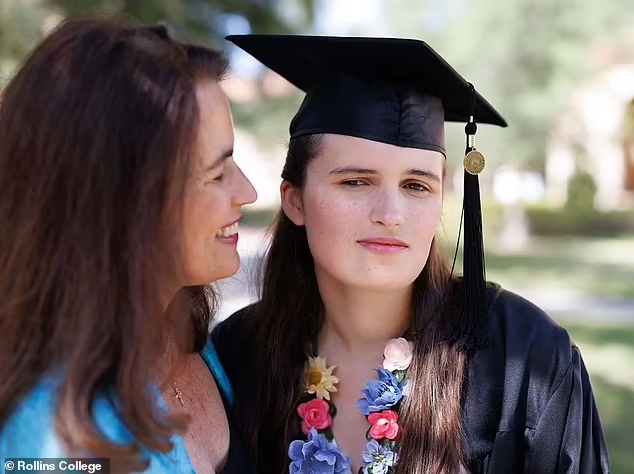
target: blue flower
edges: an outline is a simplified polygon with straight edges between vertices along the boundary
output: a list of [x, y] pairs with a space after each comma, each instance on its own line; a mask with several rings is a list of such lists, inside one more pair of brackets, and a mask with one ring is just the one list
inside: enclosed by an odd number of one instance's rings
[[361, 413], [368, 417], [370, 413], [389, 409], [398, 403], [403, 398], [403, 390], [395, 376], [389, 371], [383, 368], [378, 368], [379, 380], [371, 380], [366, 382], [366, 387], [361, 391], [365, 398], [358, 400], [357, 407]]
[[296, 440], [290, 444], [288, 454], [292, 461], [289, 467], [290, 474], [333, 474], [337, 473], [350, 474], [351, 470], [351, 461], [345, 453], [338, 448], [334, 443], [328, 442], [326, 438], [322, 435], [318, 434], [317, 430], [313, 428], [309, 433], [307, 441]]
[[389, 468], [394, 466], [396, 459], [395, 453], [392, 451], [381, 446], [377, 441], [373, 439], [367, 443], [365, 451], [361, 454], [361, 458], [365, 465], [363, 468], [363, 474], [386, 474]]

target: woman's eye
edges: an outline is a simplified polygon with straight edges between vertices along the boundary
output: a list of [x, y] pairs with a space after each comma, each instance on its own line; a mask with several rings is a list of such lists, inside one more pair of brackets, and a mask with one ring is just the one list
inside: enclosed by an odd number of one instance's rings
[[210, 173], [204, 176], [204, 182], [205, 184], [216, 183], [220, 183], [224, 180], [225, 176], [225, 173], [215, 174]]
[[353, 180], [347, 180], [341, 183], [348, 186], [360, 186], [367, 185], [367, 182], [366, 182], [362, 180], [357, 179]]
[[424, 192], [429, 191], [429, 188], [422, 184], [418, 183], [409, 183], [405, 185], [408, 189], [410, 189], [415, 191]]

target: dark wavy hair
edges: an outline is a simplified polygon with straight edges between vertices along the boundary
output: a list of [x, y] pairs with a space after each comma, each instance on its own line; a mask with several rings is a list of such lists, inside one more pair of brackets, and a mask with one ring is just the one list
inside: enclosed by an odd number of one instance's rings
[[[166, 211], [182, 194], [187, 166], [197, 139], [199, 114], [195, 90], [198, 80], [221, 80], [228, 65], [220, 52], [174, 40], [163, 26], [146, 27], [124, 19], [86, 17], [66, 20], [30, 53], [0, 96], [0, 362], [0, 429], [38, 382], [52, 373], [61, 374], [56, 419], [57, 433], [71, 452], [88, 452], [110, 459], [118, 472], [144, 468], [137, 455], [143, 447], [162, 452], [172, 449], [169, 439], [174, 430], [185, 428], [186, 419], [159, 418], [148, 401], [147, 390], [158, 358], [162, 355], [168, 329], [159, 292], [174, 267], [178, 237], [171, 227], [165, 232]], [[91, 412], [98, 395], [111, 392], [119, 399], [118, 414], [137, 442], [129, 446], [114, 445], [102, 436]], [[190, 306], [192, 317], [186, 324], [195, 332], [192, 351], [200, 349], [206, 338], [212, 310], [207, 287], [189, 287], [180, 292]]]
[[[254, 365], [248, 372], [267, 376], [249, 378], [249, 390], [236, 392], [236, 404], [241, 407], [236, 416], [258, 466], [258, 472], [280, 474], [288, 471], [287, 447], [292, 440], [304, 438], [295, 411], [302, 394], [301, 388], [305, 364], [323, 324], [323, 305], [316, 280], [314, 264], [304, 227], [296, 225], [281, 211], [273, 227], [271, 245], [262, 271], [261, 298], [248, 315], [249, 330], [255, 339], [254, 352], [247, 360]], [[402, 406], [399, 422], [403, 435], [398, 445], [400, 460], [395, 472], [399, 474], [455, 472], [462, 464], [461, 396], [467, 358], [465, 349], [457, 342], [465, 339], [459, 317], [459, 285], [434, 238], [427, 264], [414, 282], [411, 306], [410, 338], [415, 342], [415, 357], [408, 373], [411, 389]], [[291, 139], [282, 177], [300, 190], [305, 182], [307, 165], [319, 155], [323, 143], [320, 135]]]

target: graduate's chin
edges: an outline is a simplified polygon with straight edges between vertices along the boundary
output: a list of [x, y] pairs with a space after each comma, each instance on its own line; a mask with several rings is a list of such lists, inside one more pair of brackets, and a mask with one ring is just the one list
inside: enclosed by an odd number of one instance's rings
[[390, 292], [401, 291], [409, 287], [415, 281], [415, 276], [412, 278], [407, 278], [402, 274], [398, 274], [382, 272], [367, 272], [366, 274], [354, 279], [356, 280], [354, 286], [360, 289], [373, 292]]

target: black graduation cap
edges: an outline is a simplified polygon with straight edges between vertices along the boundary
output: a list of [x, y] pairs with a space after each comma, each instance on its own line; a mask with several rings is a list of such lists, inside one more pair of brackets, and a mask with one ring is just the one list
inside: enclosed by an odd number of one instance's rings
[[290, 126], [291, 139], [303, 135], [327, 133], [348, 135], [400, 146], [434, 150], [445, 154], [444, 122], [466, 122], [465, 182], [463, 208], [465, 229], [464, 242], [464, 313], [459, 325], [468, 331], [458, 329], [456, 334], [467, 347], [475, 339], [469, 335], [476, 331], [480, 340], [486, 314], [484, 256], [478, 175], [484, 167], [484, 156], [474, 148], [473, 139], [477, 129], [476, 122], [506, 127], [506, 121], [455, 69], [427, 44], [420, 40], [391, 38], [292, 35], [231, 35], [226, 38], [306, 93], [304, 100]]

